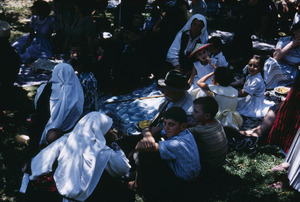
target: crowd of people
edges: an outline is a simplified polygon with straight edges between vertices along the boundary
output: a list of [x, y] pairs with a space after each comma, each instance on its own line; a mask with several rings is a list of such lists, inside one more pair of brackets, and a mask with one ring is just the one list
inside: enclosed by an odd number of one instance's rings
[[[33, 2], [30, 26], [30, 33], [9, 44], [10, 26], [6, 21], [0, 21], [0, 29], [1, 59], [7, 67], [8, 74], [0, 76], [0, 86], [1, 94], [6, 95], [12, 88], [21, 64], [28, 66], [37, 59], [55, 59], [57, 54], [65, 54], [68, 58], [54, 67], [49, 81], [38, 88], [34, 103], [34, 112], [28, 129], [30, 140], [26, 153], [23, 182], [20, 191], [24, 194], [21, 199], [31, 201], [46, 196], [50, 200], [80, 201], [100, 199], [130, 201], [134, 200], [134, 193], [142, 194], [146, 201], [192, 201], [196, 197], [213, 192], [217, 189], [229, 147], [228, 141], [233, 132], [245, 137], [251, 137], [280, 147], [287, 153], [286, 162], [273, 170], [288, 170], [288, 177], [291, 186], [300, 191], [299, 135], [300, 113], [299, 105], [300, 89], [299, 67], [300, 63], [300, 41], [299, 2], [281, 1], [278, 6], [272, 1], [262, 1], [250, 0], [243, 4], [241, 14], [237, 12], [237, 1], [192, 1], [190, 6], [186, 0], [156, 0], [151, 4], [150, 15], [146, 20], [143, 14], [147, 1], [130, 1], [123, 0], [116, 10], [116, 30], [104, 22], [107, 18], [99, 20], [95, 15], [95, 10], [105, 10], [108, 1], [96, 1], [70, 0], [67, 7], [60, 0], [54, 0], [52, 5], [42, 0], [37, 0]], [[140, 135], [130, 135], [120, 138], [112, 126], [115, 118], [103, 113], [98, 102], [99, 92], [127, 93], [151, 80], [155, 81], [162, 90], [165, 99], [158, 108], [157, 114], [146, 127], [141, 128]], [[210, 36], [208, 31], [211, 26], [207, 18], [223, 16], [229, 23], [238, 22], [230, 53], [223, 52], [223, 44], [220, 38]], [[279, 37], [278, 33], [285, 31], [286, 35], [278, 40], [273, 56], [255, 55], [248, 43], [253, 33], [263, 37]], [[281, 102], [269, 101], [265, 99], [266, 90], [271, 90], [279, 86], [291, 87], [285, 99]], [[264, 118], [261, 124], [252, 129], [240, 132], [244, 117]], [[234, 81], [233, 72], [243, 73], [244, 78]], [[279, 12], [281, 17], [276, 24], [272, 24], [277, 17]], [[236, 58], [242, 58], [243, 63], [236, 63]], [[1, 99], [1, 112], [5, 105]], [[55, 15], [50, 15], [52, 7]]]

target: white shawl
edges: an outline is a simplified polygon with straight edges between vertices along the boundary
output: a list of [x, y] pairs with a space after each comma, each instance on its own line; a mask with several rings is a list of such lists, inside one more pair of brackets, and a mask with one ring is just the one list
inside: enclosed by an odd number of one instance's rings
[[173, 42], [168, 51], [167, 57], [167, 61], [169, 59], [179, 59], [179, 52], [180, 50], [182, 33], [186, 31], [191, 29], [191, 24], [194, 19], [197, 19], [204, 22], [204, 26], [199, 37], [201, 39], [201, 43], [203, 44], [207, 43], [208, 38], [207, 25], [206, 17], [200, 14], [196, 14], [192, 16], [185, 25], [177, 34]]
[[[73, 127], [76, 122], [81, 115], [83, 111], [84, 97], [83, 90], [79, 80], [73, 69], [69, 64], [65, 63], [61, 63], [56, 65], [53, 71], [51, 79], [49, 81], [52, 85], [52, 92], [50, 98], [50, 117], [41, 136], [40, 144], [46, 143], [46, 134], [49, 129], [54, 128], [58, 128], [64, 131], [68, 130]], [[45, 86], [46, 85], [42, 85], [38, 90], [35, 100], [35, 104], [40, 96]]]
[[40, 152], [37, 156], [33, 158], [31, 165], [32, 173], [29, 180], [37, 179], [38, 176], [52, 171], [52, 166], [57, 158], [58, 166], [54, 174], [54, 178], [59, 193], [63, 196], [74, 200], [83, 201], [87, 199], [96, 187], [104, 169], [114, 176], [118, 175], [119, 176], [126, 175], [130, 167], [129, 162], [124, 153], [118, 153], [107, 146], [104, 136], [110, 128], [112, 124], [111, 118], [100, 112], [90, 112], [77, 123], [73, 131], [65, 135], [51, 144]]

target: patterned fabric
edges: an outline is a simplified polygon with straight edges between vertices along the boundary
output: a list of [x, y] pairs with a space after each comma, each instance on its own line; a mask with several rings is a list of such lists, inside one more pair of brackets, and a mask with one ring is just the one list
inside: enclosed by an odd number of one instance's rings
[[203, 124], [199, 124], [194, 127], [192, 127], [188, 129], [193, 135], [195, 139], [198, 146], [199, 151], [199, 155], [201, 159], [201, 165], [204, 167], [218, 167], [223, 165], [224, 163], [228, 148], [227, 139], [221, 123], [217, 120], [215, 118], [214, 123], [202, 125]]
[[[299, 73], [298, 67], [300, 64], [300, 47], [290, 49], [282, 59], [278, 61], [272, 58], [270, 58], [265, 62], [264, 67], [264, 78], [266, 83], [267, 89], [276, 88], [274, 87], [280, 86], [284, 86], [289, 85], [294, 83]], [[277, 49], [282, 49], [286, 46], [291, 42], [292, 38], [291, 36], [287, 36], [289, 37], [281, 37], [276, 45], [275, 51]]]
[[57, 190], [55, 182], [53, 178], [53, 174], [51, 171], [51, 173], [39, 176], [37, 180], [34, 180], [30, 182], [32, 186], [36, 189], [42, 190], [44, 191], [48, 191], [52, 192]]
[[97, 101], [98, 97], [97, 88], [97, 81], [93, 73], [91, 72], [87, 73], [81, 73], [79, 76], [79, 80], [82, 86], [84, 94], [84, 111], [89, 110], [87, 111], [98, 110]]
[[101, 112], [91, 112], [86, 115], [78, 122], [73, 130], [52, 143], [44, 149], [40, 151], [40, 153], [32, 159], [31, 168], [32, 175], [28, 178], [31, 180], [36, 180], [39, 176], [52, 171], [53, 164], [57, 159], [58, 165], [54, 173], [54, 179], [58, 192], [63, 196], [78, 201], [83, 201], [87, 199], [94, 190], [98, 183], [104, 169], [113, 177], [117, 177], [126, 175], [130, 168], [129, 162], [122, 150], [113, 150], [106, 145], [105, 135], [112, 125], [112, 119]]
[[276, 145], [280, 147], [286, 152], [288, 152], [290, 146], [295, 136], [297, 131], [300, 126], [300, 87], [299, 83], [300, 78], [299, 77], [295, 84], [294, 84], [286, 98], [285, 102], [281, 105], [270, 133], [269, 134], [268, 139], [267, 141], [271, 144]]
[[279, 64], [275, 59], [270, 57], [265, 61], [264, 68], [264, 80], [266, 84], [266, 89], [272, 89], [278, 86], [284, 86], [288, 83], [290, 82], [288, 76], [283, 73], [281, 68]]
[[191, 134], [187, 129], [180, 133], [176, 136], [169, 138], [165, 141], [159, 141], [159, 152], [162, 159], [166, 160], [168, 165], [174, 172], [176, 176], [182, 179], [190, 181], [196, 179], [200, 173], [201, 168], [198, 150], [195, 140], [192, 134]]
[[287, 155], [286, 160], [290, 165], [289, 169], [288, 170], [288, 178], [290, 182], [290, 185], [295, 188], [299, 193], [300, 191], [300, 130], [299, 128], [296, 136], [297, 137], [295, 137]]

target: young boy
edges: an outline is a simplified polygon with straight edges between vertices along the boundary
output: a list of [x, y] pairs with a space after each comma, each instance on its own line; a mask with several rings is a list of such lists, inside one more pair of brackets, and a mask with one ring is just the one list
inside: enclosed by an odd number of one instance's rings
[[201, 173], [199, 179], [200, 187], [202, 187], [201, 192], [207, 196], [208, 194], [222, 189], [222, 179], [224, 171], [223, 166], [225, 159], [227, 153], [228, 147], [227, 139], [225, 133], [221, 124], [218, 120], [214, 118], [218, 110], [218, 105], [216, 101], [213, 97], [200, 97], [194, 100], [194, 109], [193, 116], [195, 120], [198, 124], [194, 127], [188, 129], [193, 135], [196, 141], [199, 151], [199, 155], [201, 158]]
[[199, 152], [199, 156], [201, 156], [201, 164], [203, 168], [220, 167], [224, 164], [228, 148], [226, 135], [220, 122], [214, 118], [218, 110], [218, 105], [216, 101], [213, 97], [208, 96], [206, 97], [200, 97], [194, 100], [194, 108], [193, 117], [197, 123], [197, 125], [188, 129], [193, 135], [195, 139], [198, 146]]
[[[139, 162], [140, 170], [138, 167], [138, 187], [152, 189], [151, 195], [149, 192], [147, 193], [151, 196], [153, 200], [159, 198], [161, 199], [169, 193], [175, 192], [172, 197], [176, 195], [176, 190], [181, 191], [179, 187], [188, 182], [195, 180], [200, 173], [201, 168], [198, 150], [195, 140], [192, 134], [186, 129], [187, 125], [187, 117], [185, 111], [179, 107], [172, 107], [166, 111], [164, 115], [164, 129], [166, 133], [165, 137], [165, 141], [160, 141], [156, 142], [150, 131], [145, 132], [144, 137], [136, 146], [136, 150], [139, 151]], [[142, 154], [156, 152], [160, 155], [155, 157]], [[156, 187], [159, 186], [163, 191], [163, 196], [158, 194], [160, 190]], [[157, 194], [157, 198], [153, 198], [153, 194]], [[154, 186], [156, 191], [153, 191], [153, 185]], [[150, 165], [152, 169], [148, 169]], [[145, 192], [149, 191], [144, 189]], [[165, 163], [167, 167], [164, 167]]]

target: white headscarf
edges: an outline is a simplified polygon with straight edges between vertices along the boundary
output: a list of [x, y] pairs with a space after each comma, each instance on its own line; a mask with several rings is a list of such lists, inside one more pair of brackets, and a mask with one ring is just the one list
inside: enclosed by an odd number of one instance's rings
[[200, 36], [201, 42], [203, 44], [207, 43], [208, 37], [209, 36], [207, 30], [207, 22], [205, 16], [204, 16], [200, 14], [196, 14], [192, 16], [184, 26], [178, 33], [181, 33], [191, 29], [191, 25], [194, 19], [196, 19], [200, 21], [203, 21], [204, 25], [204, 27], [202, 28]]
[[[207, 27], [207, 23], [206, 19], [203, 15], [199, 14], [196, 14], [192, 16], [185, 25], [177, 34], [168, 51], [167, 56], [167, 61], [169, 62], [174, 66], [178, 65], [179, 63], [179, 52], [181, 48], [181, 43], [182, 33], [186, 31], [191, 29], [191, 24], [194, 19], [197, 19], [204, 22], [204, 26], [201, 31], [201, 33], [199, 37], [201, 39], [201, 43], [205, 44], [206, 42], [207, 44], [208, 36]], [[186, 52], [187, 48], [185, 51], [185, 55], [186, 53]], [[194, 42], [195, 44], [196, 46], [196, 42]]]
[[[72, 66], [66, 63], [61, 63], [56, 65], [52, 73], [52, 77], [49, 81], [52, 85], [52, 90], [50, 98], [50, 117], [46, 125], [41, 137], [40, 144], [46, 143], [46, 134], [49, 129], [54, 128], [58, 128], [64, 131], [68, 130], [73, 127], [76, 122], [81, 115], [83, 111], [84, 97], [83, 90], [79, 80], [72, 67]], [[44, 86], [41, 86], [35, 99], [36, 103], [44, 87]]]
[[40, 152], [32, 161], [31, 165], [32, 173], [30, 177], [31, 180], [36, 178], [41, 175], [52, 171], [52, 166], [55, 160], [58, 159], [58, 166], [54, 174], [54, 178], [58, 191], [62, 196], [80, 201], [86, 200], [94, 190], [105, 168], [109, 167], [114, 170], [115, 174], [124, 175], [128, 172], [130, 167], [125, 156], [117, 155], [116, 156], [114, 151], [106, 145], [105, 135], [112, 125], [112, 119], [106, 115], [100, 112], [90, 112], [79, 121], [71, 133], [65, 135], [51, 144]]

